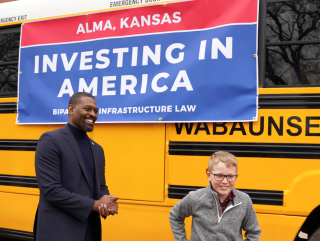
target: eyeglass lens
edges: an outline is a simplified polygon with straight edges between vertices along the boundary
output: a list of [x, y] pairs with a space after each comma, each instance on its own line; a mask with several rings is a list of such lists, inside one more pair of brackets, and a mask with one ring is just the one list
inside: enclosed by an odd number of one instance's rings
[[226, 175], [218, 174], [214, 174], [214, 178], [218, 181], [221, 181], [226, 177], [228, 181], [235, 181], [237, 177], [236, 175]]

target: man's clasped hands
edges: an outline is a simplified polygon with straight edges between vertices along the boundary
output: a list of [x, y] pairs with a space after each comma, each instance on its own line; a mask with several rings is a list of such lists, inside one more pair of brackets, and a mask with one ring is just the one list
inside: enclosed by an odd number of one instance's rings
[[107, 216], [111, 215], [118, 214], [118, 205], [117, 201], [119, 198], [112, 195], [104, 195], [98, 200], [96, 200], [94, 206], [92, 210], [97, 212], [101, 215], [103, 216]]

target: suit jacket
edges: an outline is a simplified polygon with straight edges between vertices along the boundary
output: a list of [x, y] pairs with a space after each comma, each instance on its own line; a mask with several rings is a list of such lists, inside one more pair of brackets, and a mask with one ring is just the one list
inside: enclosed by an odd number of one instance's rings
[[[88, 219], [87, 219], [92, 210], [95, 201], [104, 195], [109, 195], [108, 187], [105, 184], [105, 163], [104, 152], [101, 146], [89, 138], [95, 165], [95, 197], [91, 197], [91, 191], [82, 155], [77, 142], [67, 125], [62, 128], [44, 133], [39, 140], [36, 151], [35, 161], [35, 165], [37, 180], [40, 191], [40, 196], [38, 208], [35, 220], [34, 229], [35, 240], [40, 241], [82, 241], [85, 235]], [[101, 240], [101, 223], [99, 214], [95, 211], [94, 215], [95, 229], [95, 240]]]

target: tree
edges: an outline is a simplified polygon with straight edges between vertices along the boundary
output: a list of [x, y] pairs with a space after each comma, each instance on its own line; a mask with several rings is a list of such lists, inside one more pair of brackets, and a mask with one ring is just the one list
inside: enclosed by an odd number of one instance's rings
[[[270, 43], [275, 43], [271, 46], [267, 46], [266, 53], [266, 79], [270, 80], [275, 85], [302, 84], [320, 84], [320, 72], [319, 68], [320, 60], [320, 1], [316, 0], [303, 0], [299, 1], [275, 2], [268, 3], [267, 10], [266, 29], [267, 37], [266, 41]], [[307, 45], [307, 43], [302, 44], [300, 41], [309, 41], [311, 40], [319, 40], [319, 44]], [[276, 45], [275, 42], [284, 42], [292, 42], [292, 44], [282, 45]]]
[[0, 35], [0, 92], [17, 92], [17, 81], [18, 63], [19, 49], [19, 45], [20, 33], [9, 33]]

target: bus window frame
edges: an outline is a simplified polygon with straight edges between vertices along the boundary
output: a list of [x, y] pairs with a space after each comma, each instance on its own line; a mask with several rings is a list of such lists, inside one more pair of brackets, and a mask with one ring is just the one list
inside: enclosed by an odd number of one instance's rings
[[[320, 87], [320, 85], [308, 85], [304, 84], [296, 85], [276, 85], [268, 86], [265, 84], [266, 76], [265, 70], [266, 68], [266, 48], [269, 46], [292, 45], [301, 45], [320, 44], [320, 40], [294, 41], [285, 41], [271, 42], [267, 42], [266, 36], [266, 32], [267, 28], [266, 29], [267, 7], [267, 3], [276, 2], [293, 2], [298, 0], [260, 0], [259, 9], [259, 28], [258, 47], [260, 55], [258, 68], [259, 72], [259, 87], [264, 88], [287, 88], [316, 87]], [[260, 33], [260, 31], [263, 32], [264, 33]]]
[[[16, 33], [21, 33], [21, 24], [17, 24], [19, 25], [15, 25], [5, 26], [0, 28], [0, 36], [1, 34]], [[17, 92], [0, 92], [0, 98], [17, 97]], [[18, 61], [0, 62], [0, 66], [12, 65], [17, 64], [15, 65], [19, 66], [19, 59]], [[18, 86], [18, 83], [17, 84]]]

